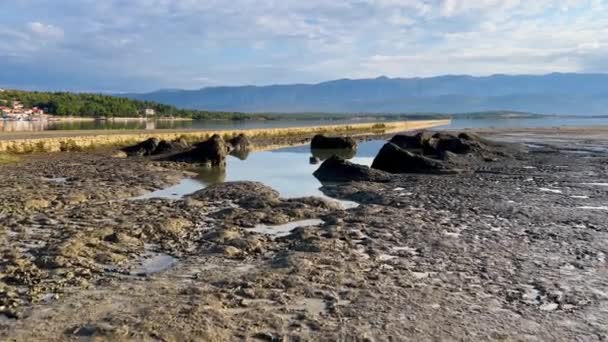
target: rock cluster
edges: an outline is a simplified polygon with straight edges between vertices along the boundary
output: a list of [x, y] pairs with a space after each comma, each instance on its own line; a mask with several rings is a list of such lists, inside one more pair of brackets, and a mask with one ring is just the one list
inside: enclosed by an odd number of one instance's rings
[[183, 139], [179, 139], [172, 141], [161, 140], [157, 138], [151, 138], [132, 146], [127, 147], [121, 150], [128, 156], [151, 156], [162, 155], [167, 156], [166, 160], [169, 161], [202, 164], [211, 167], [219, 167], [221, 168], [225, 166], [225, 159], [228, 154], [233, 155], [241, 159], [246, 159], [252, 147], [251, 141], [243, 134], [236, 136], [230, 140], [226, 141], [220, 136], [216, 134], [209, 139], [191, 146]]
[[200, 143], [195, 144], [193, 149], [169, 157], [168, 160], [178, 162], [194, 163], [212, 167], [224, 168], [226, 164], [226, 157], [231, 149], [220, 136], [216, 134], [209, 139]]
[[186, 150], [190, 147], [188, 143], [183, 139], [179, 139], [172, 141], [161, 140], [157, 138], [150, 138], [146, 140], [135, 145], [123, 148], [122, 151], [126, 153], [129, 157], [138, 156], [149, 156], [160, 155], [164, 154], [175, 153]]
[[353, 138], [349, 137], [327, 137], [323, 135], [319, 134], [319, 135], [314, 136], [311, 142], [311, 149], [315, 150], [318, 149], [346, 149], [357, 150], [357, 142]]
[[375, 182], [385, 182], [391, 178], [390, 174], [449, 174], [475, 170], [487, 161], [494, 161], [499, 157], [510, 156], [511, 152], [508, 146], [489, 141], [471, 133], [465, 133], [455, 134], [442, 132], [436, 133], [420, 132], [414, 135], [397, 135], [384, 145], [375, 158], [371, 167], [353, 164], [335, 156], [326, 160], [314, 174], [318, 179], [324, 182], [366, 181]]
[[332, 156], [323, 163], [318, 170], [314, 172], [314, 176], [322, 182], [342, 182], [357, 181], [380, 182], [385, 182], [390, 181], [391, 177], [385, 172], [371, 168], [367, 166], [355, 164], [336, 156]]

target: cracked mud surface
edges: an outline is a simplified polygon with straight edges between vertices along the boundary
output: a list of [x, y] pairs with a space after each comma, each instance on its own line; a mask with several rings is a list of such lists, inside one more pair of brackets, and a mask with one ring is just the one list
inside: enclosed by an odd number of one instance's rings
[[[113, 159], [106, 153], [79, 153], [32, 157], [19, 164], [2, 166], [0, 224], [1, 257], [0, 272], [0, 340], [145, 340], [156, 341], [207, 340], [345, 340], [378, 341], [461, 340], [600, 341], [608, 338], [608, 282], [606, 262], [608, 243], [608, 135], [579, 130], [559, 136], [542, 130], [535, 132], [486, 132], [486, 138], [530, 143], [530, 151], [515, 158], [489, 163], [475, 173], [448, 175], [396, 175], [390, 183], [366, 183], [328, 184], [321, 190], [329, 196], [360, 202], [360, 207], [344, 210], [329, 201], [314, 198], [282, 199], [264, 184], [243, 182], [212, 186], [182, 200], [149, 199], [136, 201], [127, 199], [178, 182], [185, 173], [140, 160]], [[282, 225], [299, 221], [285, 237], [259, 233], [254, 228]]]

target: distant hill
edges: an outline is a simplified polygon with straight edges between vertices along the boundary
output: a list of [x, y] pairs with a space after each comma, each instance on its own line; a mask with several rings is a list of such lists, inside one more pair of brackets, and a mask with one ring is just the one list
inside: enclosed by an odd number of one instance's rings
[[198, 90], [163, 90], [142, 94], [122, 94], [121, 96], [173, 105], [181, 108], [247, 112], [353, 112], [380, 113], [431, 112], [448, 113], [505, 110], [551, 114], [608, 115], [608, 74], [594, 74], [554, 73], [545, 75], [494, 75], [486, 77], [460, 76], [445, 76], [426, 78], [406, 78], [344, 79], [314, 84], [224, 87], [211, 87]]

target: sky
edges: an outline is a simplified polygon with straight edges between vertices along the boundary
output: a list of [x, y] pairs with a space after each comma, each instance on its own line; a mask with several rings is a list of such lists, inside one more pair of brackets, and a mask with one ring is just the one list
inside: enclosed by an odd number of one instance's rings
[[513, 74], [540, 74], [552, 72], [608, 72], [608, 0], [345, 0], [341, 1], [311, 0], [0, 0], [0, 87], [28, 89], [115, 92], [140, 92], [170, 88], [198, 89], [202, 87], [224, 85], [310, 83], [342, 78], [369, 78], [384, 75], [391, 77], [423, 77], [447, 74], [489, 75], [498, 73]]

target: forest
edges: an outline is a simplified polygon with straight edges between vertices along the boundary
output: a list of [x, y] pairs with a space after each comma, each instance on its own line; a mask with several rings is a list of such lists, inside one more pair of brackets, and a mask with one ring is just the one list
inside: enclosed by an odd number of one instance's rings
[[142, 116], [145, 109], [154, 109], [157, 117], [168, 117], [191, 118], [197, 120], [213, 119], [228, 120], [242, 120], [251, 117], [245, 113], [180, 109], [173, 106], [149, 101], [142, 101], [100, 94], [61, 92], [41, 92], [14, 90], [5, 90], [0, 93], [0, 99], [8, 101], [19, 101], [27, 108], [37, 107], [52, 115], [61, 116], [102, 117], [135, 117]]

